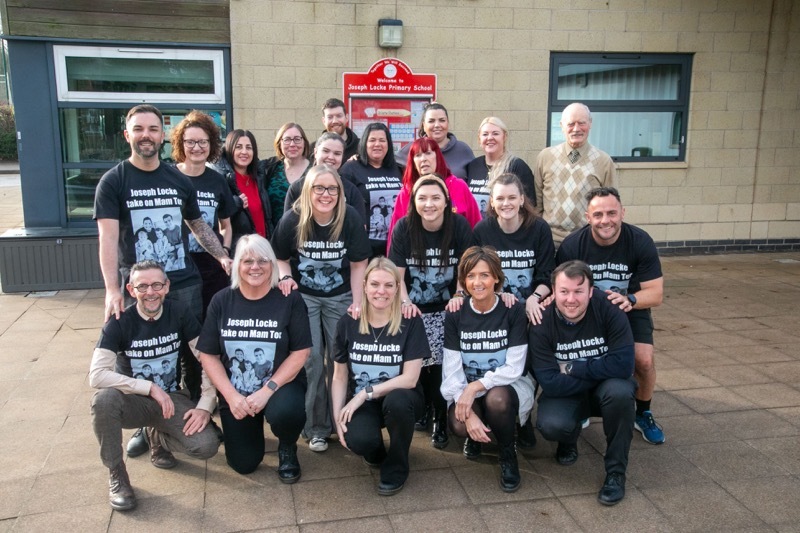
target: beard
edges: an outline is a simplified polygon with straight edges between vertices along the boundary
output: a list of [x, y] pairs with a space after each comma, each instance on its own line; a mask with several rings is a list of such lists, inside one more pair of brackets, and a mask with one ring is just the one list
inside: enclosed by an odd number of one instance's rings
[[144, 141], [147, 142], [152, 142], [152, 146], [142, 147], [142, 141], [139, 142], [134, 144], [133, 149], [136, 154], [143, 158], [150, 158], [154, 157], [159, 153], [161, 146], [160, 144], [153, 141]]

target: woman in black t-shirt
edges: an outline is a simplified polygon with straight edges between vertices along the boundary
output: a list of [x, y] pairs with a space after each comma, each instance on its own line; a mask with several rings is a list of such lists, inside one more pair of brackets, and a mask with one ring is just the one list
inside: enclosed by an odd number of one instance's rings
[[[403, 314], [407, 317], [422, 316], [431, 351], [431, 358], [424, 360], [420, 380], [423, 386], [426, 402], [432, 409], [433, 426], [431, 440], [433, 447], [440, 449], [446, 447], [449, 440], [447, 434], [447, 408], [440, 391], [445, 308], [457, 308], [456, 303], [460, 301], [461, 293], [456, 274], [458, 259], [471, 241], [471, 229], [466, 219], [453, 213], [451, 200], [445, 183], [436, 175], [427, 175], [419, 178], [412, 190], [410, 207], [406, 216], [395, 225], [390, 252], [390, 259], [397, 265], [404, 280], [401, 289]], [[418, 420], [418, 429], [426, 430], [426, 421]]]
[[[401, 315], [400, 292], [401, 277], [397, 267], [383, 256], [372, 260], [366, 270], [362, 299], [363, 307], [360, 320], [344, 315], [338, 324], [334, 353], [334, 373], [331, 391], [334, 418], [341, 444], [362, 457], [370, 466], [380, 466], [381, 475], [377, 493], [388, 496], [401, 490], [409, 474], [409, 453], [416, 417], [421, 416], [424, 404], [418, 382], [422, 360], [430, 355], [423, 323], [419, 317], [405, 318]], [[390, 444], [387, 452], [380, 429], [385, 426], [389, 432]]]
[[540, 323], [544, 306], [540, 303], [551, 293], [550, 276], [555, 267], [555, 251], [551, 231], [547, 223], [535, 214], [533, 204], [525, 194], [521, 180], [515, 174], [505, 173], [492, 180], [488, 185], [490, 198], [488, 217], [476, 225], [473, 231], [473, 244], [480, 246], [491, 245], [497, 252], [506, 278], [502, 289], [505, 293], [512, 294], [525, 305], [527, 317], [533, 325]]
[[468, 437], [464, 447], [464, 455], [470, 460], [481, 454], [481, 443], [490, 443], [490, 435], [494, 435], [499, 447], [500, 485], [505, 492], [515, 492], [521, 483], [514, 440], [516, 417], [525, 423], [533, 406], [534, 385], [525, 368], [528, 347], [527, 336], [527, 322], [522, 304], [518, 302], [508, 308], [496, 293], [502, 286], [504, 277], [499, 258], [492, 248], [475, 246], [468, 249], [461, 258], [458, 271], [459, 282], [466, 288], [468, 295], [459, 311], [446, 314], [442, 393], [450, 408], [449, 419], [451, 432], [461, 437]]
[[363, 223], [356, 210], [344, 203], [342, 182], [336, 170], [326, 164], [311, 167], [306, 177], [298, 200], [290, 211], [285, 213], [277, 227], [272, 241], [280, 267], [280, 288], [284, 295], [296, 290], [302, 295], [307, 307], [313, 342], [312, 353], [306, 365], [309, 383], [306, 399], [307, 423], [303, 431], [312, 451], [323, 452], [328, 448], [327, 440], [333, 428], [329, 410], [328, 384], [333, 372], [333, 362], [325, 359], [326, 350], [330, 359], [338, 320], [346, 313], [358, 318], [361, 304], [363, 275], [370, 253], [370, 246]]
[[[376, 122], [368, 125], [362, 134], [358, 150], [358, 158], [344, 164], [341, 169], [343, 179], [349, 180], [358, 186], [364, 196], [366, 217], [364, 221], [368, 224], [369, 235], [373, 257], [386, 254], [387, 228], [393, 212], [394, 200], [400, 192], [402, 174], [395, 160], [392, 138], [388, 127], [384, 124]], [[380, 220], [372, 213], [378, 213], [384, 218]]]
[[[211, 226], [228, 255], [230, 255], [233, 232], [230, 219], [235, 210], [233, 198], [225, 179], [222, 175], [206, 165], [207, 161], [217, 159], [221, 150], [220, 130], [210, 115], [194, 109], [171, 132], [172, 156], [179, 171], [188, 177], [197, 191], [198, 203], [204, 221]], [[203, 302], [202, 313], [204, 318], [206, 308], [214, 294], [228, 286], [230, 280], [228, 275], [217, 260], [203, 249], [193, 235], [189, 235], [189, 252], [203, 279]]]
[[253, 472], [264, 458], [264, 418], [269, 424], [272, 432], [278, 439], [279, 479], [285, 483], [295, 483], [301, 474], [296, 452], [298, 439], [306, 419], [303, 403], [306, 385], [304, 365], [310, 353], [311, 341], [306, 307], [300, 295], [293, 293], [285, 295], [278, 289], [278, 266], [276, 257], [268, 241], [257, 234], [240, 237], [233, 262], [231, 287], [216, 294], [211, 302], [197, 346], [203, 368], [218, 391], [227, 462], [237, 472], [244, 474]]

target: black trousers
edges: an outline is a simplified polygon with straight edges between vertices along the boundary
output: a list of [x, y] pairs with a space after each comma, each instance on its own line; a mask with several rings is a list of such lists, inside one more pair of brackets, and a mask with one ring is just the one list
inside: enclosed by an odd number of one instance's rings
[[[381, 482], [400, 485], [406, 481], [409, 471], [409, 451], [414, 431], [414, 421], [424, 413], [424, 402], [418, 386], [414, 389], [395, 389], [382, 398], [366, 402], [354, 413], [345, 433], [345, 441], [350, 450], [374, 463], [381, 463]], [[382, 426], [387, 428], [390, 440], [388, 453], [385, 447], [381, 430]]]
[[264, 426], [264, 418], [270, 425], [271, 432], [283, 443], [295, 443], [298, 439], [306, 420], [304, 407], [305, 385], [294, 381], [283, 385], [273, 394], [262, 413], [239, 420], [233, 416], [227, 404], [221, 403], [219, 412], [224, 435], [226, 459], [231, 468], [241, 474], [248, 474], [254, 471], [262, 461], [265, 453]]
[[576, 443], [580, 433], [582, 420], [590, 416], [602, 416], [607, 448], [604, 459], [606, 472], [624, 474], [626, 471], [635, 415], [635, 392], [638, 386], [633, 378], [623, 379], [614, 378], [605, 380], [584, 394], [565, 397], [549, 397], [544, 393], [540, 396], [537, 420], [537, 428], [545, 439], [565, 443]]

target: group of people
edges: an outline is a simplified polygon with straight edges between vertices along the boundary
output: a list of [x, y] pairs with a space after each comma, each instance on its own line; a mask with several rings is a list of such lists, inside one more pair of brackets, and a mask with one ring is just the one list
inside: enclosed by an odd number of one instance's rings
[[[237, 473], [250, 474], [263, 461], [265, 420], [278, 441], [278, 477], [289, 484], [301, 477], [296, 445], [302, 435], [313, 452], [325, 452], [331, 436], [380, 472], [379, 495], [393, 495], [402, 489], [409, 475], [409, 450], [414, 431], [430, 431], [432, 447], [446, 448], [452, 434], [464, 439], [463, 454], [475, 460], [494, 437], [498, 448], [501, 490], [513, 493], [521, 484], [516, 448], [536, 445], [531, 419], [539, 385], [536, 427], [547, 440], [558, 442], [556, 460], [566, 466], [578, 459], [577, 439], [591, 416], [601, 416], [607, 440], [606, 478], [597, 499], [608, 506], [623, 499], [628, 452], [634, 427], [652, 444], [665, 442], [649, 408], [655, 381], [651, 308], [661, 304], [663, 282], [655, 244], [643, 230], [626, 224], [612, 159], [587, 143], [592, 115], [583, 103], [567, 106], [560, 121], [567, 142], [541, 151], [534, 170], [508, 150], [509, 131], [500, 119], [488, 116], [479, 126], [480, 158], [450, 132], [447, 110], [437, 102], [425, 107], [418, 138], [396, 154], [386, 124], [368, 124], [360, 140], [348, 126], [345, 103], [333, 98], [322, 105], [324, 133], [312, 144], [299, 124], [285, 123], [274, 138], [275, 157], [259, 161], [255, 135], [243, 129], [230, 132], [224, 142], [211, 116], [193, 110], [172, 132], [174, 167], [159, 160], [164, 134], [161, 111], [145, 103], [129, 110], [124, 134], [132, 155], [104, 175], [97, 188], [95, 208], [106, 293], [106, 322], [92, 358], [89, 382], [99, 390], [92, 399], [93, 425], [109, 475], [109, 502], [115, 510], [131, 510], [137, 502], [122, 456], [122, 428], [138, 429], [127, 446], [128, 458], [149, 452], [155, 467], [174, 468], [176, 451], [205, 459], [214, 455], [224, 437], [226, 461]], [[168, 215], [179, 232], [180, 263], [159, 261], [150, 235]], [[157, 364], [170, 369], [169, 384], [139, 370]], [[218, 409], [221, 431], [210, 417]]]

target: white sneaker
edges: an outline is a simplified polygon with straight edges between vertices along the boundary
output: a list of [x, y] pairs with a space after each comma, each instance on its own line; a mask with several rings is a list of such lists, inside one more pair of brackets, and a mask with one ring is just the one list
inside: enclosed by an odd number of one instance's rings
[[321, 437], [312, 437], [309, 442], [309, 450], [316, 452], [325, 452], [328, 448], [328, 444], [326, 439]]
[[585, 429], [589, 427], [590, 423], [590, 419], [589, 418], [585, 418], [587, 419], [582, 420], [581, 425], [582, 429]]

